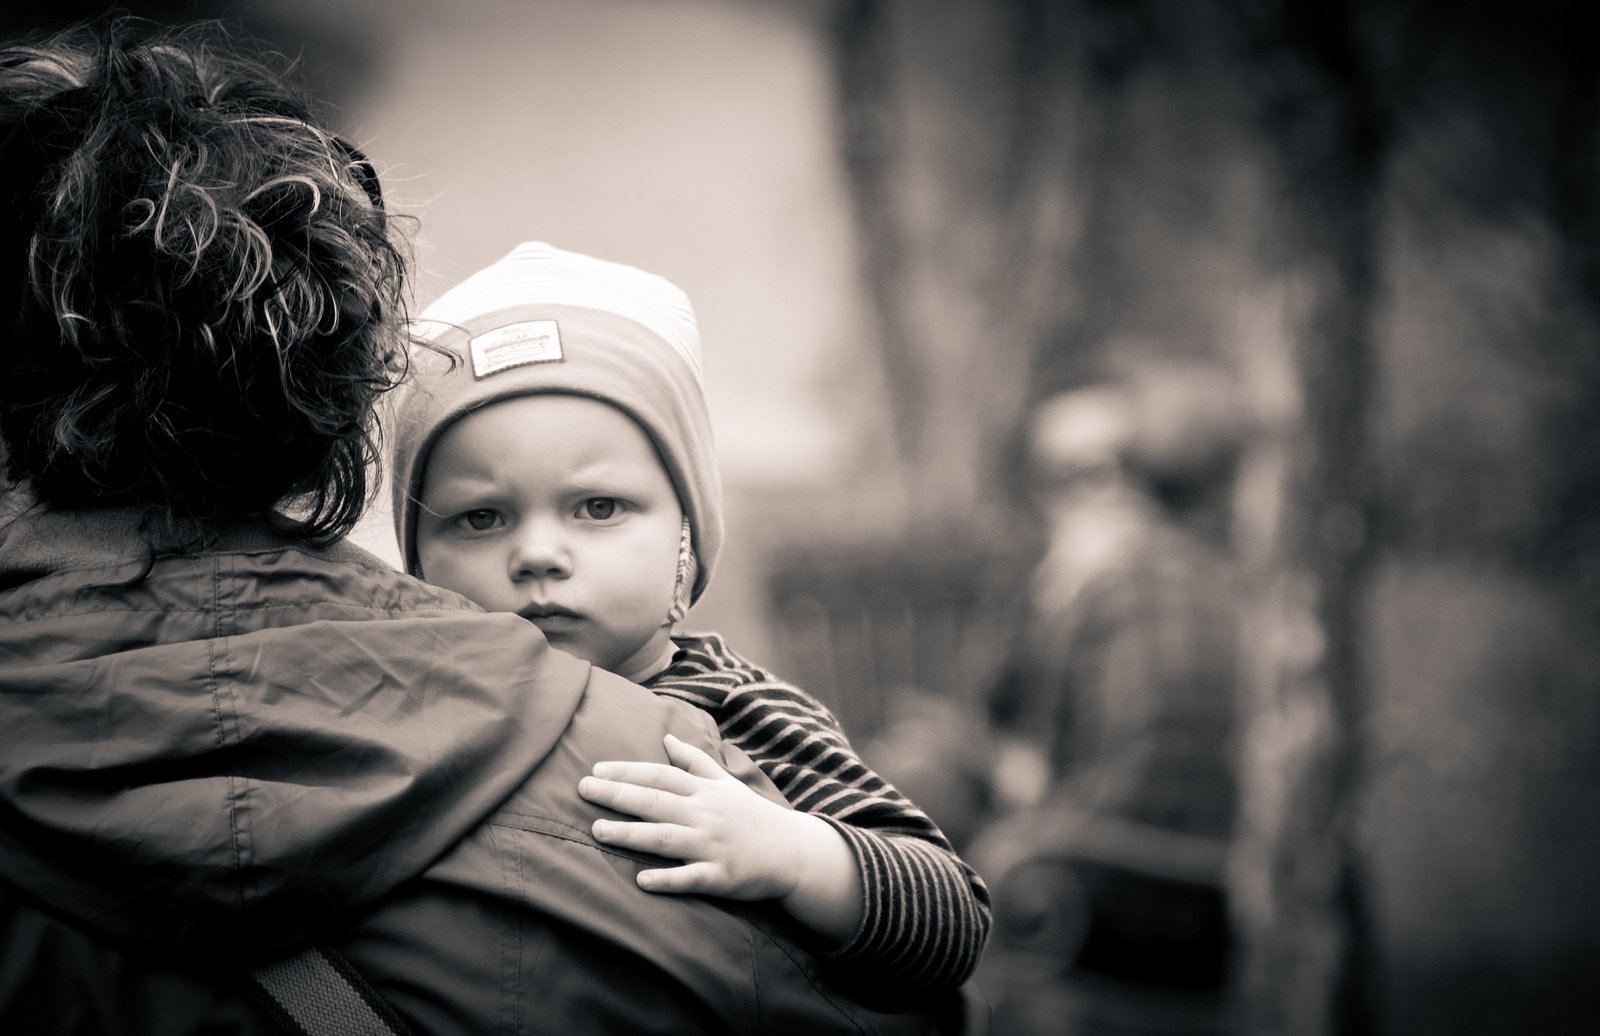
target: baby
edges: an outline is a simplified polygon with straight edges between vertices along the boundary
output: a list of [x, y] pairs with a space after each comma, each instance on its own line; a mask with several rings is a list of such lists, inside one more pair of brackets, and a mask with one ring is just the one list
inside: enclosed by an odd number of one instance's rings
[[539, 627], [553, 646], [708, 712], [727, 741], [744, 751], [781, 791], [793, 810], [763, 798], [696, 749], [668, 737], [665, 763], [602, 761], [579, 786], [585, 798], [640, 820], [596, 820], [592, 836], [602, 843], [685, 862], [641, 872], [638, 883], [651, 892], [708, 894], [748, 900], [772, 898], [825, 941], [824, 952], [886, 990], [917, 996], [956, 988], [969, 977], [982, 952], [990, 921], [987, 890], [928, 817], [860, 761], [832, 714], [819, 701], [733, 653], [717, 634], [687, 634], [675, 629], [711, 577], [723, 539], [721, 493], [702, 381], [698, 331], [688, 297], [658, 275], [529, 242], [445, 294], [417, 321], [414, 384], [397, 406], [391, 439], [396, 529], [407, 571], [494, 610], [518, 613]]

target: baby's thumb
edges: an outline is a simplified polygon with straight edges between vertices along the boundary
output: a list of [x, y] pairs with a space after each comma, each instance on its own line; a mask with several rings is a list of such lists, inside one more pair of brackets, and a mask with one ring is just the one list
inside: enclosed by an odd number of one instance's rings
[[696, 776], [708, 779], [724, 779], [730, 776], [708, 753], [679, 739], [670, 733], [664, 736], [664, 743], [669, 760], [676, 766]]

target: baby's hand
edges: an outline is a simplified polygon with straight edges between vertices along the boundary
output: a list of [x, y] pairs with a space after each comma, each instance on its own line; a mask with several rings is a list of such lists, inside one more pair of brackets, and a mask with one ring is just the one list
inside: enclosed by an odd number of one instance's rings
[[639, 886], [652, 892], [709, 894], [742, 900], [781, 898], [797, 891], [807, 864], [818, 858], [818, 840], [841, 837], [825, 822], [768, 800], [726, 772], [708, 754], [668, 734], [663, 741], [672, 766], [643, 762], [600, 762], [578, 783], [581, 796], [594, 803], [641, 818], [641, 822], [595, 820], [591, 832], [602, 843], [686, 861], [682, 866], [644, 870], [638, 875]]

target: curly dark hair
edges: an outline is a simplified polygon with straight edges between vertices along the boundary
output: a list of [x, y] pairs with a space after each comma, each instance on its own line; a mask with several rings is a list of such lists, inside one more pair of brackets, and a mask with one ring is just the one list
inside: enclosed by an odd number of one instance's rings
[[175, 535], [204, 541], [225, 523], [289, 507], [301, 535], [321, 541], [347, 533], [367, 505], [378, 458], [373, 432], [376, 403], [404, 376], [404, 254], [371, 166], [360, 152], [323, 127], [307, 97], [290, 86], [289, 65], [212, 24], [164, 30], [127, 18], [0, 50], [0, 428], [10, 478], [29, 482], [38, 500], [50, 507], [134, 506]]

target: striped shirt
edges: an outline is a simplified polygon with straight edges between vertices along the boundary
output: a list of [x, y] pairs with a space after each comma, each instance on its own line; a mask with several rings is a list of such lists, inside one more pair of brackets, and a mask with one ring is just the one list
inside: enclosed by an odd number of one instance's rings
[[680, 634], [673, 638], [678, 650], [668, 668], [645, 683], [655, 693], [680, 699], [712, 715], [724, 739], [752, 758], [793, 807], [827, 820], [844, 836], [860, 867], [865, 899], [861, 927], [830, 959], [852, 965], [866, 977], [912, 995], [952, 989], [969, 979], [986, 944], [991, 918], [988, 890], [979, 875], [963, 862], [931, 819], [859, 759], [832, 713], [817, 699], [736, 655], [717, 634]]

